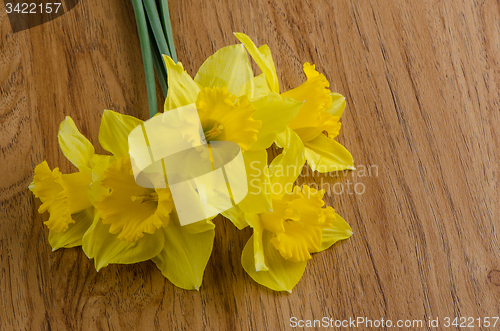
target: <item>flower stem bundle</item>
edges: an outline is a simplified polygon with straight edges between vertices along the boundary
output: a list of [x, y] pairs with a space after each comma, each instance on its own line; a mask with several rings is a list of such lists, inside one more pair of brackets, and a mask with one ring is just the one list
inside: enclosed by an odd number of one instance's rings
[[166, 69], [162, 60], [162, 55], [164, 54], [177, 61], [177, 58], [171, 25], [167, 0], [160, 0], [158, 6], [155, 0], [131, 0], [133, 7], [136, 20], [141, 49], [143, 60], [146, 83], [150, 117], [152, 117], [157, 113], [156, 88], [154, 71], [155, 71], [165, 98], [166, 97], [168, 88], [168, 82]]

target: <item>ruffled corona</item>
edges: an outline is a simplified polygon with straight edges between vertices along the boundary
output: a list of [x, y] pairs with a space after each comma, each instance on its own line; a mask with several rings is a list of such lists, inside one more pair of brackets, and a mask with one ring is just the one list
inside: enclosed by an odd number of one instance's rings
[[305, 185], [301, 188], [296, 186], [292, 192], [286, 194], [279, 200], [273, 200], [273, 206], [278, 207], [271, 212], [260, 214], [264, 229], [275, 233], [275, 237], [271, 239], [271, 243], [279, 251], [283, 258], [296, 262], [309, 260], [311, 257], [310, 253], [317, 252], [322, 242], [322, 230], [332, 226], [332, 222], [335, 218], [331, 219], [329, 216], [333, 210], [331, 207], [323, 208], [324, 204], [323, 200], [324, 190], [318, 191]]
[[119, 233], [118, 238], [127, 241], [136, 241], [144, 236], [144, 232], [152, 234], [158, 229], [168, 225], [170, 214], [173, 208], [173, 201], [169, 189], [151, 189], [142, 187], [136, 184], [133, 174], [129, 157], [123, 157], [110, 164], [104, 173], [101, 185], [108, 191], [107, 194], [96, 199], [96, 207], [102, 218], [102, 223], [111, 225], [109, 229], [110, 233], [114, 234]]
[[304, 103], [300, 111], [293, 121], [290, 122], [289, 127], [295, 131], [301, 138], [303, 142], [311, 141], [325, 130], [331, 139], [338, 135], [340, 128], [340, 117], [331, 115], [326, 109], [330, 108], [332, 104], [332, 98], [330, 90], [328, 88], [330, 84], [324, 75], [315, 70], [315, 66], [305, 62], [303, 68], [307, 78], [306, 82], [296, 88], [282, 94], [283, 97], [289, 97]]
[[49, 229], [55, 232], [62, 232], [66, 230], [70, 224], [75, 222], [71, 215], [92, 206], [88, 198], [87, 190], [91, 181], [91, 171], [86, 171], [69, 174], [62, 174], [59, 170], [59, 168], [55, 168], [51, 171], [46, 161], [44, 161], [36, 166], [34, 179], [29, 187], [36, 197], [41, 199], [42, 203], [38, 211], [41, 213], [48, 211], [50, 215], [49, 220], [44, 223]]

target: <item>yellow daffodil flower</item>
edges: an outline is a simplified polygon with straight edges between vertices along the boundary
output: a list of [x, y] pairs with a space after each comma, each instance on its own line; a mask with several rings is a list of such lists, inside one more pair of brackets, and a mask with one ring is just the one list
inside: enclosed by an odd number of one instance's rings
[[138, 119], [110, 111], [104, 111], [98, 138], [101, 144], [111, 154], [94, 167], [93, 179], [89, 189], [89, 196], [96, 209], [94, 221], [84, 236], [82, 248], [89, 258], [94, 258], [97, 271], [110, 263], [123, 263], [128, 264], [152, 259], [165, 276], [175, 285], [185, 289], [198, 289], [201, 284], [203, 273], [212, 249], [214, 234], [214, 224], [207, 220], [181, 227], [175, 212], [172, 197], [168, 188], [158, 188], [152, 189], [141, 187], [135, 182], [128, 152], [128, 134], [143, 121]]
[[39, 209], [40, 214], [48, 210], [50, 215], [45, 224], [49, 229], [49, 242], [54, 250], [64, 247], [72, 247], [81, 245], [83, 235], [91, 224], [93, 219], [94, 209], [86, 193], [91, 181], [95, 155], [93, 145], [79, 132], [71, 118], [67, 117], [60, 125], [58, 136], [59, 145], [65, 157], [76, 166], [79, 171], [71, 174], [62, 174], [57, 167], [51, 171], [46, 160], [36, 166], [34, 179], [28, 188], [43, 202]]
[[[216, 140], [232, 141], [239, 144], [242, 149], [248, 180], [253, 180], [255, 185], [249, 186], [249, 192], [236, 208], [226, 213], [255, 212], [263, 212], [271, 208], [271, 198], [268, 193], [269, 179], [265, 169], [267, 165], [267, 149], [273, 142], [279, 133], [284, 131], [299, 111], [303, 103], [280, 95], [267, 89], [264, 75], [254, 77], [247, 53], [242, 44], [223, 47], [204, 62], [193, 79], [185, 72], [181, 63], [175, 63], [169, 56], [164, 56], [168, 74], [168, 92], [165, 104], [165, 111], [195, 103], [197, 107], [200, 119], [207, 141]], [[247, 223], [236, 223], [237, 228], [245, 227]]]
[[102, 195], [96, 203], [96, 207], [99, 212], [104, 224], [110, 224], [110, 233], [114, 234], [119, 233], [118, 239], [133, 242], [143, 237], [145, 233], [154, 234], [157, 229], [168, 225], [170, 214], [173, 208], [173, 201], [169, 189], [165, 188], [152, 189], [141, 187], [135, 182], [129, 157], [122, 157], [111, 163], [103, 174], [101, 184], [104, 188], [108, 190], [107, 194]]
[[[334, 140], [340, 130], [340, 118], [346, 105], [344, 97], [337, 93], [331, 93], [328, 89], [329, 83], [324, 75], [317, 72], [314, 65], [305, 62], [304, 69], [307, 79], [303, 84], [296, 88], [281, 94], [283, 98], [290, 98], [304, 103], [296, 117], [289, 123], [289, 127], [295, 131], [303, 143], [307, 162], [312, 169], [322, 173], [347, 169], [353, 170], [353, 158], [347, 149]], [[267, 86], [263, 85], [264, 80], [260, 79], [260, 90], [279, 93], [278, 79], [270, 51], [266, 44], [257, 48], [249, 37], [240, 33], [234, 34], [244, 45], [263, 73]]]
[[200, 91], [196, 100], [196, 105], [205, 135], [207, 142], [220, 140], [223, 141], [232, 141], [239, 144], [243, 152], [249, 150], [254, 142], [258, 139], [257, 135], [262, 125], [262, 121], [253, 119], [252, 116], [255, 112], [255, 107], [249, 102], [248, 98], [244, 95], [238, 98], [230, 93], [226, 87], [221, 88], [217, 87], [214, 88], [206, 87]]
[[273, 210], [260, 213], [244, 213], [235, 217], [243, 217], [248, 224], [253, 228], [253, 234], [242, 252], [242, 264], [246, 272], [257, 282], [276, 291], [291, 291], [301, 278], [311, 254], [324, 250], [340, 240], [347, 239], [352, 235], [352, 231], [348, 224], [330, 207], [323, 208], [324, 204], [323, 200], [324, 190], [318, 191], [305, 185], [301, 188], [297, 187], [292, 188], [293, 184], [300, 172], [304, 161], [304, 156], [302, 143], [298, 135], [289, 129], [280, 144], [284, 149], [282, 154], [275, 158], [269, 167], [271, 180]]

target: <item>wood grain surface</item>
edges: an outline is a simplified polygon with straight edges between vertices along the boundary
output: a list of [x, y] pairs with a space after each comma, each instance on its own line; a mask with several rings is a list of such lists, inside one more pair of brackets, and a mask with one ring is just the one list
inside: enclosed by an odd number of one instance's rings
[[[237, 43], [231, 32], [245, 32], [258, 44], [268, 44], [272, 50], [283, 92], [303, 82], [302, 63], [310, 61], [331, 81], [331, 89], [346, 96], [347, 104], [339, 141], [351, 151], [358, 169], [335, 177], [305, 172], [300, 181], [319, 184], [328, 190], [327, 201], [353, 227], [353, 237], [314, 257], [293, 293], [275, 293], [255, 283], [241, 268], [240, 253], [252, 230], [237, 231], [227, 220], [217, 217], [214, 249], [199, 292], [182, 290], [169, 283], [151, 261], [133, 265], [111, 265], [98, 272], [79, 247], [51, 252], [43, 222], [49, 216], [36, 213], [40, 204], [27, 189], [32, 179], [34, 166], [45, 159], [51, 167], [59, 166], [64, 173], [74, 170], [59, 150], [56, 137], [59, 123], [69, 114], [95, 146], [99, 146], [97, 136], [102, 110], [109, 109], [146, 119], [148, 109], [141, 54], [132, 8], [127, 0], [82, 0], [69, 12], [53, 21], [13, 34], [2, 3], [0, 15], [0, 330], [291, 330], [290, 319], [359, 318], [425, 321], [423, 329], [444, 329], [443, 318], [500, 316], [499, 170], [500, 156], [500, 3], [495, 0], [374, 0], [332, 1], [298, 0], [218, 1], [170, 0], [170, 8], [178, 57], [192, 76], [204, 60], [220, 47]], [[429, 328], [426, 321], [440, 318], [439, 328]]]

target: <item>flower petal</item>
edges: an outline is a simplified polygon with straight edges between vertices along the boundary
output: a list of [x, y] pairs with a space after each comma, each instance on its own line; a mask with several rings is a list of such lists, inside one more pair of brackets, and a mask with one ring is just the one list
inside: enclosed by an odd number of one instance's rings
[[83, 237], [82, 242], [82, 249], [89, 258], [94, 258], [95, 267], [97, 271], [111, 263], [122, 264], [129, 264], [136, 263], [148, 260], [158, 255], [163, 248], [165, 238], [162, 231], [157, 231], [153, 234], [147, 234], [140, 239], [134, 242], [129, 242], [118, 239], [118, 234], [111, 234], [109, 231], [110, 225], [103, 224], [99, 216], [99, 212], [94, 214], [94, 221]]
[[198, 94], [200, 90], [199, 86], [195, 82], [184, 69], [181, 62], [176, 63], [169, 57], [165, 55], [163, 57], [167, 69], [168, 79], [168, 91], [164, 106], [166, 111], [195, 103]]
[[204, 271], [212, 251], [215, 230], [212, 229], [201, 233], [194, 234], [190, 233], [180, 226], [176, 213], [172, 213], [172, 218], [169, 224], [163, 231], [165, 238], [165, 244], [162, 251], [156, 256], [152, 260], [161, 271], [163, 275], [171, 281], [174, 285], [187, 290], [199, 289], [201, 285]]
[[197, 222], [184, 225], [182, 227], [185, 231], [192, 234], [196, 234], [204, 232], [211, 230], [212, 230], [216, 227], [212, 221], [217, 215], [216, 215], [203, 220]]
[[53, 251], [54, 251], [60, 248], [68, 248], [82, 245], [82, 238], [85, 233], [92, 224], [94, 216], [94, 208], [89, 208], [82, 211], [71, 216], [75, 223], [69, 224], [68, 228], [63, 232], [56, 232], [49, 229], [49, 235], [48, 240], [51, 246]]
[[59, 145], [66, 158], [78, 168], [85, 167], [89, 168], [91, 166], [90, 161], [95, 152], [94, 148], [90, 141], [80, 133], [71, 117], [67, 116], [64, 121], [62, 121], [59, 127], [58, 138]]
[[258, 76], [254, 77], [252, 83], [254, 87], [253, 92], [251, 98], [259, 98], [267, 95], [272, 92], [271, 91], [267, 83], [265, 75], [263, 73]]
[[321, 133], [318, 137], [305, 143], [305, 155], [308, 163], [312, 170], [322, 173], [347, 169], [354, 170], [353, 159], [348, 150], [340, 144], [334, 140], [329, 138], [322, 134]]
[[302, 103], [289, 98], [283, 98], [276, 93], [271, 93], [266, 96], [252, 101], [252, 104], [256, 109], [252, 116], [254, 120], [259, 120], [262, 122], [262, 126], [257, 134], [257, 141], [253, 143], [251, 150], [253, 151], [261, 149], [265, 149], [269, 148], [275, 139], [277, 134], [283, 132], [300, 110]]
[[280, 134], [278, 139], [279, 147], [284, 148], [281, 154], [274, 158], [269, 167], [271, 186], [273, 194], [277, 197], [279, 197], [288, 192], [291, 192], [293, 184], [301, 172], [305, 161], [305, 151], [303, 143], [297, 134], [291, 129], [287, 128], [284, 132]]
[[332, 103], [330, 107], [326, 109], [325, 110], [333, 116], [338, 117], [340, 118], [342, 115], [346, 106], [346, 102], [344, 96], [338, 93], [330, 93], [330, 95], [332, 99]]
[[237, 39], [244, 45], [251, 56], [264, 74], [268, 84], [270, 90], [273, 92], [279, 93], [279, 84], [277, 75], [275, 67], [269, 47], [267, 45], [263, 45], [258, 48], [248, 36], [242, 33], [234, 33]]
[[351, 228], [341, 216], [335, 213], [336, 220], [332, 222], [333, 226], [328, 228], [324, 228], [322, 232], [322, 242], [318, 251], [318, 253], [328, 248], [338, 241], [341, 240], [347, 239], [353, 234]]
[[227, 87], [230, 93], [237, 96], [246, 95], [251, 98], [253, 87], [253, 74], [247, 54], [242, 44], [224, 47], [220, 49], [203, 63], [195, 77], [194, 81], [202, 87], [220, 88]]
[[272, 235], [269, 231], [264, 231], [263, 238], [263, 249], [269, 271], [256, 271], [254, 260], [254, 241], [253, 236], [248, 241], [243, 250], [241, 259], [243, 268], [249, 275], [253, 279], [260, 284], [265, 286], [275, 291], [287, 291], [291, 293], [293, 288], [301, 278], [305, 270], [307, 262], [293, 262], [283, 258], [270, 242]]
[[256, 271], [267, 271], [270, 269], [266, 266], [263, 245], [263, 241], [262, 241], [264, 229], [262, 223], [258, 214], [252, 214], [248, 213], [244, 215], [246, 221], [253, 229], [253, 236], [252, 234], [254, 251], [255, 267]]
[[123, 157], [128, 155], [128, 136], [132, 130], [143, 122], [143, 121], [131, 116], [125, 115], [109, 110], [105, 110], [103, 114], [99, 131], [99, 141], [102, 147], [117, 157]]
[[260, 150], [258, 151], [250, 152], [250, 151], [243, 153], [243, 157], [246, 169], [248, 186], [248, 192], [246, 196], [238, 205], [242, 211], [250, 213], [260, 213], [269, 210], [271, 207], [270, 184], [267, 166], [267, 154], [266, 150]]
[[238, 205], [237, 205], [221, 213], [221, 215], [222, 215], [228, 219], [240, 230], [241, 230], [249, 225], [245, 219], [245, 214]]

